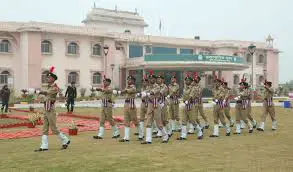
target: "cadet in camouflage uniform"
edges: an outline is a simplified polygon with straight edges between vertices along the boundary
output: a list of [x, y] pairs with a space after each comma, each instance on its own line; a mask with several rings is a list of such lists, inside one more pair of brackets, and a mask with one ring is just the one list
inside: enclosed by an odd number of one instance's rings
[[239, 83], [240, 86], [238, 95], [239, 96], [235, 97], [236, 103], [236, 132], [233, 134], [240, 134], [241, 132], [241, 128], [240, 119], [244, 119], [242, 120], [248, 125], [249, 129], [249, 133], [252, 133], [253, 131], [253, 127], [250, 122], [247, 118], [248, 108], [248, 104], [250, 93], [248, 89], [248, 83], [244, 81], [243, 81]]
[[193, 80], [193, 78], [187, 75], [187, 76], [185, 79], [185, 87], [183, 93], [183, 101], [185, 105], [184, 112], [183, 111], [182, 125], [181, 134], [179, 138], [176, 139], [179, 140], [186, 140], [187, 134], [187, 126], [186, 128], [187, 122], [190, 122], [192, 125], [197, 127], [198, 135], [198, 139], [202, 139], [203, 137], [202, 129], [200, 127], [198, 120], [197, 114], [195, 114], [194, 102], [195, 91], [192, 85], [191, 84]]
[[119, 140], [119, 142], [129, 142], [130, 138], [129, 132], [130, 130], [130, 122], [132, 121], [137, 128], [140, 126], [138, 126], [137, 111], [135, 103], [135, 99], [137, 92], [135, 85], [134, 86], [136, 79], [131, 75], [129, 75], [127, 79], [128, 80], [128, 84], [125, 90], [122, 91], [121, 94], [125, 94], [126, 96], [124, 107], [124, 121], [125, 125], [124, 130], [125, 128], [125, 134], [123, 139]]
[[144, 77], [144, 79], [142, 81], [141, 96], [141, 101], [142, 99], [140, 110], [140, 116], [139, 129], [139, 133], [138, 131], [139, 138], [137, 139], [142, 140], [143, 140], [144, 136], [144, 123], [146, 116], [148, 105], [148, 99], [147, 95], [146, 95], [149, 90], [149, 83], [148, 78]]
[[230, 102], [231, 92], [231, 88], [228, 87], [228, 83], [227, 82], [223, 82], [222, 84], [224, 89], [225, 89], [225, 102], [224, 113], [226, 117], [229, 121], [230, 125], [230, 127], [233, 127], [234, 126], [234, 122], [232, 118], [231, 119], [230, 110]]
[[169, 86], [169, 95], [167, 96], [169, 100], [169, 113], [171, 121], [171, 129], [173, 132], [178, 130], [179, 120], [179, 92], [180, 90], [179, 85], [180, 84], [176, 83], [176, 77], [174, 74], [171, 79], [171, 84]]
[[252, 111], [252, 102], [254, 93], [252, 89], [251, 88], [251, 87], [248, 88], [249, 92], [250, 96], [249, 94], [248, 105], [248, 111], [247, 116], [248, 118], [251, 122], [253, 126], [253, 128], [256, 128], [257, 124], [256, 120], [253, 118]]
[[223, 112], [225, 103], [225, 91], [221, 84], [222, 81], [220, 79], [216, 79], [215, 82], [215, 86], [213, 90], [213, 95], [214, 109], [213, 114], [214, 112], [214, 130], [212, 135], [209, 136], [212, 137], [219, 137], [219, 118], [221, 122], [225, 127], [226, 129], [226, 136], [230, 136], [230, 130], [231, 132], [229, 125], [226, 124]]
[[103, 81], [104, 87], [102, 88], [96, 88], [96, 91], [102, 92], [102, 97], [101, 95], [102, 103], [102, 108], [100, 120], [100, 126], [99, 131], [96, 136], [93, 136], [94, 139], [102, 139], [104, 135], [105, 128], [104, 127], [105, 121], [109, 121], [111, 126], [112, 126], [113, 135], [112, 138], [118, 138], [120, 137], [119, 130], [116, 125], [114, 120], [112, 116], [113, 114], [113, 104], [114, 104], [112, 96], [113, 92], [113, 91], [110, 85], [111, 83], [111, 79], [107, 78], [104, 75], [104, 79]]
[[168, 135], [165, 127], [163, 127], [163, 124], [161, 116], [161, 110], [164, 105], [163, 103], [159, 102], [161, 97], [161, 92], [160, 94], [161, 89], [156, 83], [156, 75], [154, 75], [152, 71], [150, 71], [149, 78], [150, 83], [149, 92], [147, 92], [147, 96], [149, 97], [149, 101], [147, 113], [147, 117], [146, 134], [146, 141], [142, 142], [142, 144], [151, 144], [152, 142], [152, 124], [155, 119], [156, 124], [158, 128], [162, 133], [162, 137], [163, 139], [162, 143], [167, 143], [169, 139], [169, 137]]
[[194, 82], [195, 82], [195, 87], [196, 87], [198, 91], [197, 102], [197, 109], [199, 113], [203, 119], [204, 121], [204, 125], [202, 126], [206, 129], [210, 128], [209, 127], [209, 123], [207, 117], [204, 112], [203, 107], [202, 95], [203, 89], [200, 84], [199, 81], [200, 83], [201, 78], [200, 76], [196, 74]]
[[44, 116], [43, 129], [43, 133], [41, 141], [41, 145], [39, 149], [35, 150], [35, 152], [40, 152], [49, 150], [48, 149], [48, 135], [49, 127], [50, 127], [53, 133], [58, 136], [61, 141], [62, 145], [62, 149], [67, 149], [67, 148], [70, 143], [70, 141], [66, 135], [65, 135], [57, 129], [56, 124], [56, 117], [55, 104], [57, 95], [59, 92], [59, 88], [56, 83], [54, 83], [58, 78], [56, 74], [53, 73], [55, 68], [51, 67], [47, 76], [48, 86], [46, 90], [39, 91], [39, 94], [41, 94], [45, 96], [44, 110], [45, 110]]
[[277, 122], [275, 114], [275, 109], [273, 101], [274, 89], [272, 87], [272, 82], [266, 81], [265, 80], [264, 86], [264, 90], [265, 88], [263, 95], [263, 100], [264, 98], [263, 105], [263, 113], [261, 117], [261, 121], [259, 127], [258, 126], [257, 130], [262, 131], [264, 131], [265, 123], [266, 118], [268, 114], [270, 115], [272, 122], [272, 130], [276, 130], [277, 128]]
[[[170, 133], [167, 127], [168, 127], [168, 110], [166, 98], [168, 94], [168, 88], [164, 83], [164, 77], [162, 75], [158, 75], [157, 78], [157, 85], [159, 86], [160, 90], [160, 94], [159, 101], [161, 109], [161, 118], [163, 126], [166, 130], [169, 135], [169, 137], [172, 133], [171, 131]], [[153, 137], [155, 138], [162, 137], [162, 133], [161, 130], [158, 130], [157, 136]]]

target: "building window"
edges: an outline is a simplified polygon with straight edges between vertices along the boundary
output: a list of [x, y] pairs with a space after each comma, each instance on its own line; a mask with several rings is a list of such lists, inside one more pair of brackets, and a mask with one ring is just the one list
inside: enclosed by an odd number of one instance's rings
[[0, 78], [0, 84], [4, 85], [2, 84], [8, 84], [8, 78], [10, 75], [11, 74], [7, 71], [3, 71], [2, 73], [1, 71]]
[[101, 56], [101, 45], [99, 44], [95, 44], [92, 49], [92, 55], [95, 56]]
[[2, 40], [0, 43], [0, 52], [8, 53], [10, 49], [10, 42], [7, 40]]
[[46, 54], [52, 53], [52, 43], [50, 41], [46, 40], [45, 40], [41, 42], [41, 52], [45, 54], [48, 53]]
[[129, 45], [129, 58], [142, 57], [143, 55], [143, 46], [139, 45]]
[[153, 47], [152, 49], [152, 53], [155, 54], [172, 55], [176, 55], [177, 53], [177, 48], [160, 47]]
[[47, 82], [47, 76], [49, 72], [50, 71], [46, 71], [42, 72], [41, 78], [41, 82], [42, 84], [46, 84]]
[[193, 49], [180, 49], [180, 54], [190, 54], [188, 55], [193, 54]]
[[79, 84], [79, 76], [77, 72], [70, 72], [68, 75], [67, 83], [70, 84], [72, 83], [70, 82], [76, 82], [74, 83]]
[[150, 45], [146, 45], [145, 48], [145, 53], [148, 54], [152, 54], [152, 47]]
[[92, 79], [92, 84], [95, 84], [93, 85], [97, 84], [101, 84], [102, 80], [101, 79], [101, 74], [99, 72], [95, 72], [94, 74], [93, 72]]
[[210, 87], [213, 83], [213, 76], [212, 75], [208, 75], [207, 83]]
[[252, 56], [249, 54], [247, 54], [246, 57], [246, 61], [248, 64], [252, 63]]
[[258, 79], [258, 84], [261, 85], [262, 83], [263, 81], [264, 83], [264, 76], [259, 76]]
[[239, 79], [240, 81], [239, 76], [240, 75], [234, 75], [233, 78], [233, 83], [234, 85], [238, 85], [239, 83]]
[[258, 63], [265, 63], [265, 59], [264, 55], [260, 54], [262, 55], [259, 55], [258, 59]]
[[67, 53], [70, 54], [75, 55], [79, 54], [79, 48], [77, 43], [73, 42], [72, 42], [68, 44], [67, 49]]

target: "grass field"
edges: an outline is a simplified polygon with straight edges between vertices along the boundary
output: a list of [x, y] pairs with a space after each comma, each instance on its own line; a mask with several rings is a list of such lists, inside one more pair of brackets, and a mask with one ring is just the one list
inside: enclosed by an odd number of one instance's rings
[[[277, 108], [278, 128], [275, 132], [271, 131], [271, 120], [267, 118], [266, 131], [262, 133], [257, 131], [250, 135], [245, 129], [241, 136], [233, 135], [229, 137], [224, 136], [224, 130], [221, 128], [221, 137], [217, 138], [209, 138], [212, 129], [204, 130], [205, 138], [200, 141], [196, 140], [196, 135], [189, 136], [188, 141], [176, 141], [177, 133], [173, 136], [168, 144], [161, 144], [159, 139], [155, 139], [152, 145], [141, 145], [132, 134], [131, 143], [120, 143], [116, 140], [111, 139], [111, 131], [107, 131], [104, 140], [93, 140], [92, 137], [97, 132], [89, 132], [81, 133], [77, 136], [71, 137], [72, 143], [68, 150], [63, 151], [59, 150], [60, 144], [55, 135], [49, 137], [49, 151], [40, 153], [33, 152], [39, 145], [40, 137], [26, 139], [10, 140], [0, 140], [0, 171], [52, 171], [56, 172], [61, 171], [114, 171], [136, 172], [147, 171], [188, 171], [197, 171], [201, 172], [206, 171], [242, 172], [250, 171], [254, 172], [263, 171], [267, 172], [274, 171], [293, 171], [293, 111], [281, 108]], [[91, 114], [100, 113], [95, 109], [77, 109], [77, 112]], [[255, 118], [259, 121], [261, 112], [261, 108], [254, 108]], [[208, 108], [207, 113], [211, 120], [211, 110]], [[122, 114], [121, 110], [116, 109], [116, 114]]]

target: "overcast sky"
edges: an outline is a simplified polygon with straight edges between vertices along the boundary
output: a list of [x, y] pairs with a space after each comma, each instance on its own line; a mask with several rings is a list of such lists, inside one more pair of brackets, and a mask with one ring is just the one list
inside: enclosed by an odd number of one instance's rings
[[210, 40], [240, 40], [263, 41], [270, 33], [275, 40], [275, 46], [283, 52], [280, 56], [280, 83], [293, 79], [292, 69], [293, 61], [293, 49], [292, 45], [293, 37], [293, 0], [0, 0], [0, 21], [39, 21], [79, 25], [95, 2], [97, 7], [108, 8], [114, 9], [116, 4], [119, 10], [126, 10], [135, 11], [136, 7], [140, 15], [144, 17], [149, 26], [146, 30], [147, 34], [159, 35], [159, 22], [162, 17], [163, 35], [170, 36], [193, 38], [196, 35], [200, 35], [201, 39]]

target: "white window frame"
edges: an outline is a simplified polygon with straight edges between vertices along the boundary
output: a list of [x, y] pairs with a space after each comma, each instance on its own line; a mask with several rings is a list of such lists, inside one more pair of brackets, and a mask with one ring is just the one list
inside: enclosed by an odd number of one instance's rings
[[[91, 56], [94, 57], [102, 57], [103, 52], [104, 54], [102, 43], [98, 42], [93, 42], [91, 48]], [[100, 54], [99, 55], [95, 55], [94, 53], [94, 49], [96, 45], [99, 45], [100, 47]]]
[[[53, 53], [53, 44], [51, 40], [45, 39], [41, 41], [41, 54], [44, 55], [52, 55]], [[50, 47], [48, 47], [49, 51], [47, 52], [43, 52], [43, 45], [45, 44]]]
[[[7, 53], [11, 53], [11, 42], [7, 39], [1, 39], [0, 42], [0, 53], [5, 53], [3, 54]], [[2, 51], [3, 48], [3, 50], [7, 48], [7, 51]], [[6, 45], [8, 47], [3, 47]]]

